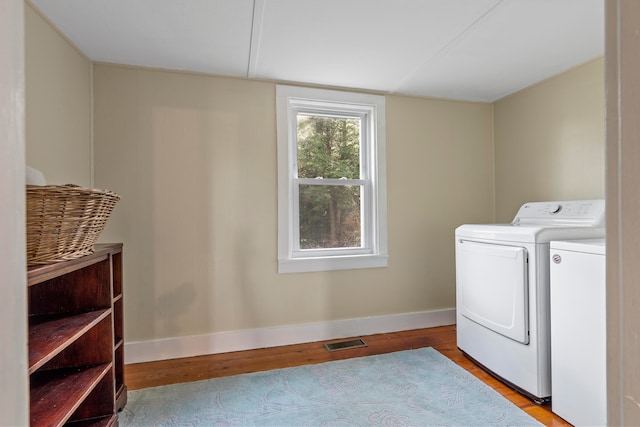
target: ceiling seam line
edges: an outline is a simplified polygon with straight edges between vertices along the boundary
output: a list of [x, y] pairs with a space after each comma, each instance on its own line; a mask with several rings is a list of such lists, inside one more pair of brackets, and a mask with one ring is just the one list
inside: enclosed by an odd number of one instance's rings
[[247, 78], [255, 78], [256, 72], [258, 53], [259, 49], [265, 3], [266, 0], [253, 0], [253, 4], [251, 24], [251, 31], [249, 43], [249, 54], [246, 75]]
[[500, 0], [471, 23], [458, 34], [435, 53], [428, 58], [421, 62], [421, 64], [408, 74], [405, 78], [401, 79], [399, 83], [388, 92], [391, 93], [396, 93], [404, 84], [408, 80], [414, 76], [429, 62], [438, 56], [444, 51], [446, 50], [464, 35], [467, 33], [482, 20], [495, 9], [501, 5], [506, 0]]

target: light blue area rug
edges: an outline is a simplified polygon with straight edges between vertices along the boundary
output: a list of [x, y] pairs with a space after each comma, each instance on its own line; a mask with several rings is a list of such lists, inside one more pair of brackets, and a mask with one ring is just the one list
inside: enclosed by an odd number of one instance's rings
[[129, 392], [127, 406], [119, 416], [120, 426], [369, 426], [541, 426], [538, 422], [472, 375], [432, 348], [423, 348], [392, 353], [240, 375], [139, 390]]

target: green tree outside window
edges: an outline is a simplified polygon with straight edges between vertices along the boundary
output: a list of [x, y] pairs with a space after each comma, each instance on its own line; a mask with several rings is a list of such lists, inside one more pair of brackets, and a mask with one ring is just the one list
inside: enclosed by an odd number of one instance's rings
[[347, 180], [360, 178], [360, 145], [361, 121], [359, 117], [334, 117], [303, 114], [297, 114], [297, 145], [298, 177], [318, 180], [317, 184], [299, 184], [299, 204], [300, 249], [361, 247], [361, 201], [362, 189], [360, 185], [324, 185], [322, 180], [327, 179]]

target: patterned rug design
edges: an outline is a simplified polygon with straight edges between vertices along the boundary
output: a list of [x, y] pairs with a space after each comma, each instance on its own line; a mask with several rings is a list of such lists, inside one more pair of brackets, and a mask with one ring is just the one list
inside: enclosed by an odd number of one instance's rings
[[423, 348], [392, 353], [240, 375], [139, 390], [129, 392], [128, 404], [118, 417], [122, 427], [146, 426], [399, 426], [541, 426], [538, 422], [472, 375], [432, 348]]

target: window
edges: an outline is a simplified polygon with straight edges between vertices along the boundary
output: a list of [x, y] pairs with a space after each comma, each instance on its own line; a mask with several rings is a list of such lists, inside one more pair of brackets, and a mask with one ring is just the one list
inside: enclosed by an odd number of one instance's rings
[[383, 267], [387, 265], [385, 154], [385, 101], [383, 96], [287, 86], [277, 86], [278, 174], [278, 257], [280, 273]]

